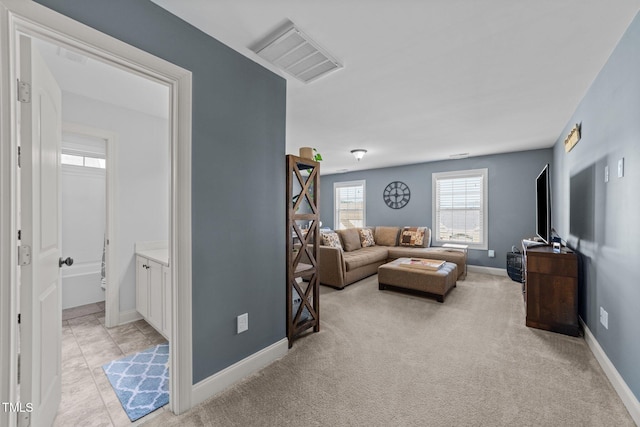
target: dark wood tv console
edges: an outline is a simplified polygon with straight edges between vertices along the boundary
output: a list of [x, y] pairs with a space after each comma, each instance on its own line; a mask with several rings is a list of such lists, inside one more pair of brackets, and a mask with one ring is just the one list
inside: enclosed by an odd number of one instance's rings
[[569, 249], [563, 247], [559, 253], [554, 253], [552, 246], [538, 246], [525, 249], [525, 286], [526, 326], [575, 336], [579, 336], [578, 309], [578, 262], [577, 255]]

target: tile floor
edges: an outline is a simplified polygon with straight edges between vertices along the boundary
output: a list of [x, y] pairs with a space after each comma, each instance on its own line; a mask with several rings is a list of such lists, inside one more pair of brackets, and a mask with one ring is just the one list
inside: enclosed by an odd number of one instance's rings
[[137, 425], [156, 415], [162, 408], [132, 424], [128, 418], [102, 369], [102, 365], [111, 361], [137, 352], [166, 341], [167, 340], [145, 321], [141, 320], [112, 328], [105, 328], [104, 302], [63, 310], [62, 320], [62, 392], [61, 403], [53, 426], [111, 426], [115, 427]]

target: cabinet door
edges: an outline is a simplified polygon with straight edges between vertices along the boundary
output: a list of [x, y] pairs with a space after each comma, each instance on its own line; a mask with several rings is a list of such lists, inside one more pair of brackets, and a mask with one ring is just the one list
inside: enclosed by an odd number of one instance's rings
[[164, 306], [163, 315], [163, 323], [162, 332], [165, 337], [170, 340], [171, 338], [171, 306], [172, 300], [171, 275], [171, 271], [169, 267], [164, 266], [162, 267], [163, 277], [163, 302]]
[[136, 309], [145, 319], [148, 315], [148, 261], [147, 259], [136, 255]]
[[147, 319], [151, 325], [155, 327], [158, 330], [162, 330], [162, 315], [164, 307], [163, 306], [162, 294], [163, 290], [162, 283], [162, 265], [159, 263], [152, 260], [148, 260], [149, 270], [149, 310]]

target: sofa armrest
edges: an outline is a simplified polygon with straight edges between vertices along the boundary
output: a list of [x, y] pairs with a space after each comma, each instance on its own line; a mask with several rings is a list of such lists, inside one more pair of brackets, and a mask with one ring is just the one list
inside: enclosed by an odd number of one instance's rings
[[346, 267], [342, 251], [340, 248], [320, 245], [318, 261], [319, 263], [320, 283], [335, 287], [342, 288], [345, 286], [345, 275]]

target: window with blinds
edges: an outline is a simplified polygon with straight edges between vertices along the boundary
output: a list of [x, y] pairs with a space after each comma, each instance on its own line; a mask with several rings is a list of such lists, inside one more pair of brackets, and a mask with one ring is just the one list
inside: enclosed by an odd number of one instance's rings
[[488, 249], [487, 210], [487, 169], [461, 171], [437, 173], [432, 174], [433, 194], [433, 237], [436, 244], [452, 243], [465, 244], [474, 249]]
[[343, 229], [357, 227], [364, 227], [365, 223], [365, 180], [360, 181], [342, 182], [334, 183], [334, 229]]

